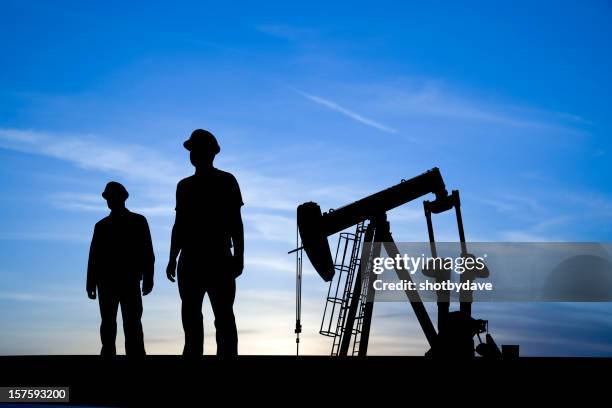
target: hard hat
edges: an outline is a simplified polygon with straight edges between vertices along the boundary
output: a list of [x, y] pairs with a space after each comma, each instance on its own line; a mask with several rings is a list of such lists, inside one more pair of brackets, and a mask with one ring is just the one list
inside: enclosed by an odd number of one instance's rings
[[207, 150], [212, 152], [216, 154], [220, 152], [220, 147], [217, 140], [214, 135], [210, 132], [206, 130], [200, 129], [195, 129], [191, 134], [190, 138], [183, 143], [185, 148], [190, 151], [197, 149]]
[[129, 194], [124, 186], [120, 183], [114, 181], [110, 181], [106, 186], [101, 196], [105, 199], [120, 198], [118, 199], [126, 200], [129, 196]]

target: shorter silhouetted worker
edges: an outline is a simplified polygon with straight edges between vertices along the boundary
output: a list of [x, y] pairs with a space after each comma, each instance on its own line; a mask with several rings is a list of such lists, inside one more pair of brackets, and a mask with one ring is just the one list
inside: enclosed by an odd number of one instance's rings
[[95, 226], [89, 256], [86, 291], [90, 299], [96, 299], [96, 291], [99, 299], [101, 319], [100, 331], [102, 346], [101, 355], [106, 356], [116, 355], [117, 312], [120, 305], [123, 322], [126, 355], [144, 356], [145, 352], [141, 319], [143, 310], [140, 284], [142, 280], [142, 295], [148, 295], [153, 290], [154, 255], [148, 223], [144, 216], [129, 211], [124, 205], [129, 194], [122, 184], [109, 181], [102, 195], [111, 211], [109, 215], [98, 222]]

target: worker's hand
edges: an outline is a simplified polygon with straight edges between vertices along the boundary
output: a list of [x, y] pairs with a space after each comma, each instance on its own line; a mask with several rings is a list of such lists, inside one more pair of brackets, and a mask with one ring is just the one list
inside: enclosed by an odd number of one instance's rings
[[232, 260], [233, 272], [233, 276], [234, 278], [238, 278], [242, 273], [244, 268], [244, 260], [243, 256], [233, 256]]
[[96, 298], [96, 289], [94, 288], [87, 288], [87, 294], [89, 298], [90, 299], [95, 300]]
[[145, 296], [152, 292], [154, 284], [153, 285], [153, 280], [145, 279], [147, 280], [143, 280], [142, 293], [143, 296]]
[[168, 264], [166, 271], [167, 277], [171, 282], [175, 282], [176, 270], [176, 260], [172, 259], [171, 259]]

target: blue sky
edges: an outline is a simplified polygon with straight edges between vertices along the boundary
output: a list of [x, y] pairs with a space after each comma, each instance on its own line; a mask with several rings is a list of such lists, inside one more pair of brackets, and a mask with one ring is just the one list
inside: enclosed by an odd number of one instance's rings
[[[609, 25], [612, 9], [608, 2], [426, 2], [310, 2], [300, 5], [283, 2], [224, 3], [164, 3], [3, 1], [0, 6], [0, 245], [0, 354], [98, 353], [98, 306], [85, 298], [84, 283], [88, 245], [94, 223], [108, 212], [99, 194], [108, 180], [124, 182], [131, 194], [127, 207], [146, 215], [151, 226], [157, 258], [155, 290], [145, 301], [144, 329], [149, 353], [179, 353], [182, 341], [177, 289], [164, 278], [177, 181], [193, 172], [181, 142], [198, 126], [217, 134], [222, 148], [215, 165], [236, 174], [245, 197], [246, 271], [239, 281], [236, 308], [241, 340], [241, 354], [293, 354], [293, 258], [285, 254], [295, 242], [295, 206], [311, 199], [326, 209], [340, 206], [438, 165], [449, 188], [461, 189], [466, 235], [471, 241], [611, 241], [612, 205], [610, 165], [612, 30]], [[612, 355], [612, 306], [605, 304], [475, 305], [475, 314], [488, 319], [499, 343], [519, 342], [525, 354], [568, 355]], [[371, 345], [372, 354], [421, 354], [426, 344], [406, 304], [386, 304], [376, 308]], [[327, 353], [331, 344], [317, 333], [326, 287], [308, 268], [304, 284], [304, 353]], [[419, 202], [389, 213], [396, 241], [426, 240], [426, 228]], [[436, 222], [439, 239], [456, 240], [451, 217], [441, 216]], [[211, 313], [206, 306], [207, 353], [214, 353]]]

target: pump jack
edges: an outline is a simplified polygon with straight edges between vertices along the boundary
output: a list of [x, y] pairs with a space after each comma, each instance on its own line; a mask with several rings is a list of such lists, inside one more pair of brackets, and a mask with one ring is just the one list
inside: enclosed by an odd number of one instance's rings
[[[319, 205], [313, 202], [307, 202], [297, 207], [297, 223], [302, 246], [291, 252], [304, 250], [315, 270], [326, 282], [331, 282], [336, 270], [327, 238], [357, 224], [357, 234], [353, 239], [357, 244], [363, 238], [363, 245], [353, 247], [361, 254], [353, 255], [354, 261], [348, 269], [361, 267], [354, 280], [349, 276], [342, 298], [331, 298], [328, 294], [328, 301], [341, 304], [342, 310], [338, 318], [337, 330], [320, 332], [336, 337], [332, 354], [347, 357], [352, 340], [354, 354], [358, 342], [357, 356], [367, 356], [368, 343], [374, 303], [368, 296], [371, 272], [371, 259], [379, 256], [382, 244], [390, 258], [396, 257], [399, 251], [392, 237], [386, 212], [428, 194], [435, 194], [435, 200], [423, 202], [427, 222], [430, 246], [433, 258], [437, 256], [437, 252], [431, 216], [455, 208], [462, 257], [471, 256], [467, 251], [460, 206], [459, 192], [455, 190], [448, 194], [439, 169], [433, 168], [427, 172], [340, 208], [322, 213]], [[450, 312], [450, 297], [448, 292], [438, 292], [438, 331], [434, 326], [417, 291], [405, 290], [406, 294], [430, 347], [425, 356], [474, 357], [476, 351], [485, 357], [501, 357], [501, 352], [490, 335], [475, 350], [473, 338], [487, 331], [487, 321], [471, 318], [471, 293], [460, 293], [460, 311]], [[450, 271], [424, 271], [439, 280], [449, 279]], [[412, 280], [409, 271], [395, 268], [398, 278], [408, 282]], [[301, 284], [301, 255], [298, 254], [298, 279]], [[296, 324], [297, 343], [301, 327], [298, 314]], [[482, 275], [473, 277], [488, 277], [488, 269]], [[356, 316], [361, 305], [361, 314]], [[368, 226], [363, 230], [366, 221]]]

